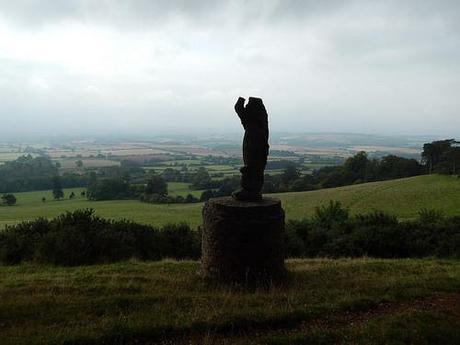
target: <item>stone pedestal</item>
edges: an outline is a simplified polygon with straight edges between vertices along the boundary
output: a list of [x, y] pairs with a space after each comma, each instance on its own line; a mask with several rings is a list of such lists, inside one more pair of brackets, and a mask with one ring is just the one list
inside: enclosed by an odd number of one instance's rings
[[265, 198], [259, 202], [247, 202], [237, 201], [230, 197], [212, 198], [203, 207], [203, 225], [201, 273], [204, 277], [226, 282], [249, 284], [263, 282], [269, 283], [283, 279], [285, 275], [284, 258], [284, 213], [279, 199]]

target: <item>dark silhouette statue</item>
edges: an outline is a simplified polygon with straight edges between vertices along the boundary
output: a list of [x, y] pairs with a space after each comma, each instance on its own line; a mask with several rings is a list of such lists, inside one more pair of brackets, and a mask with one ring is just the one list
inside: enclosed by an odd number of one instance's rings
[[268, 137], [269, 139], [268, 120], [268, 115], [261, 98], [250, 97], [246, 106], [244, 104], [246, 99], [239, 97], [234, 108], [240, 119], [245, 131], [243, 143], [243, 156], [244, 166], [240, 170], [242, 174], [241, 183], [241, 189], [231, 195], [237, 200], [244, 201], [258, 201], [262, 200], [262, 196], [261, 192], [264, 180], [264, 171], [267, 161], [269, 150]]

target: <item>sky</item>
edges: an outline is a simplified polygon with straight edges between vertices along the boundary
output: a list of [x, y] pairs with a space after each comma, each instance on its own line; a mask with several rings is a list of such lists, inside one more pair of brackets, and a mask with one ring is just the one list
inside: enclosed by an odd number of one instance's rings
[[0, 136], [42, 133], [76, 134], [93, 133], [159, 133], [164, 131], [190, 133], [201, 131], [220, 132], [242, 130], [233, 108], [237, 97], [261, 96], [267, 108], [271, 131], [310, 132], [333, 132], [460, 136], [460, 1], [434, 0], [387, 0], [383, 1], [359, 0], [263, 0], [257, 1], [129, 0], [0, 0]]

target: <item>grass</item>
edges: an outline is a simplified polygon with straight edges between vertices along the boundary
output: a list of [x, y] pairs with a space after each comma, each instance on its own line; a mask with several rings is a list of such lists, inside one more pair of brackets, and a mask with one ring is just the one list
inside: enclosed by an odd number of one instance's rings
[[[354, 213], [360, 213], [375, 210], [382, 210], [396, 215], [402, 219], [414, 218], [421, 208], [427, 208], [440, 210], [447, 215], [460, 215], [460, 179], [452, 176], [429, 175], [388, 181], [370, 183], [308, 192], [288, 193], [269, 195], [281, 199], [288, 219], [298, 219], [312, 214], [316, 206], [326, 203], [330, 200], [339, 200]], [[142, 203], [135, 200], [105, 201], [89, 201], [80, 196], [79, 189], [73, 189], [78, 197], [73, 200], [52, 201], [51, 192], [43, 192], [17, 193], [18, 205], [11, 207], [0, 207], [0, 226], [7, 224], [12, 224], [22, 220], [33, 219], [39, 216], [53, 217], [67, 210], [73, 210], [79, 208], [94, 208], [97, 214], [104, 217], [118, 219], [125, 218], [147, 224], [162, 225], [166, 223], [184, 221], [193, 226], [198, 226], [201, 222], [202, 203], [192, 204], [159, 205]], [[170, 184], [171, 194], [189, 194], [186, 184]], [[49, 200], [45, 203], [40, 202], [43, 195]], [[72, 191], [67, 189], [66, 196]], [[199, 194], [196, 190], [192, 194]]]
[[172, 196], [180, 196], [178, 195], [185, 197], [189, 194], [191, 194], [196, 197], [199, 198], [204, 190], [194, 190], [190, 188], [191, 183], [173, 182], [168, 182], [168, 194]]
[[460, 215], [460, 179], [452, 176], [431, 175], [362, 184], [300, 193], [287, 193], [274, 195], [282, 200], [288, 217], [297, 218], [302, 215], [313, 213], [315, 206], [326, 203], [330, 200], [336, 200], [341, 201], [343, 205], [349, 208], [352, 213], [360, 213], [380, 210], [396, 215], [401, 219], [407, 219], [414, 218], [420, 209], [425, 208], [440, 210], [446, 215]]
[[[66, 199], [59, 201], [54, 201], [50, 191], [38, 192], [19, 193], [15, 194], [18, 199], [17, 205], [9, 207], [5, 206], [0, 207], [0, 227], [3, 225], [16, 223], [22, 220], [30, 220], [41, 216], [46, 217], [54, 217], [66, 211], [84, 208], [91, 208], [95, 209], [97, 214], [106, 218], [121, 219], [128, 219], [145, 224], [162, 225], [173, 222], [188, 221], [195, 226], [198, 225], [198, 204], [182, 204], [160, 205], [145, 203], [135, 200], [88, 201], [85, 196], [80, 196], [81, 188], [65, 189], [66, 198], [73, 190], [77, 197], [71, 200]], [[44, 196], [48, 200], [44, 203], [40, 200]]]
[[[328, 340], [343, 336], [344, 343], [362, 344], [425, 343], [437, 332], [448, 341], [458, 329], [460, 317], [457, 313], [446, 317], [436, 303], [427, 304], [432, 309], [404, 309], [391, 306], [420, 304], [420, 300], [450, 296], [460, 288], [460, 261], [421, 259], [399, 260], [351, 259], [331, 260], [290, 260], [287, 266], [292, 275], [288, 285], [248, 291], [240, 287], [226, 287], [213, 285], [201, 280], [196, 274], [198, 262], [126, 262], [114, 264], [68, 268], [24, 264], [19, 266], [0, 267], [0, 336], [2, 344], [151, 344], [160, 339], [170, 339], [163, 344], [329, 344]], [[359, 324], [360, 316], [366, 322]], [[385, 313], [378, 312], [386, 306]]]

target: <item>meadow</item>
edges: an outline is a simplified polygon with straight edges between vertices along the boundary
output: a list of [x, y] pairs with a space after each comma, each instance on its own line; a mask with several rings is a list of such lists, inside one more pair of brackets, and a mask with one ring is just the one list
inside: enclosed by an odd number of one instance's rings
[[207, 344], [439, 344], [458, 344], [460, 337], [460, 261], [425, 259], [391, 260], [373, 259], [311, 259], [307, 260], [288, 260], [287, 264], [290, 274], [289, 284], [249, 290], [240, 286], [218, 286], [197, 277], [198, 261], [178, 261], [146, 262], [130, 261], [114, 264], [67, 268], [28, 264], [0, 267], [0, 336], [2, 344]]
[[[343, 187], [304, 192], [273, 194], [268, 196], [280, 198], [286, 211], [287, 219], [299, 219], [312, 214], [316, 206], [324, 204], [332, 200], [338, 200], [353, 213], [363, 213], [375, 210], [381, 210], [396, 215], [401, 219], [410, 219], [415, 217], [420, 209], [424, 208], [440, 210], [446, 215], [460, 215], [460, 179], [452, 176], [432, 175], [414, 177], [380, 182], [374, 182]], [[108, 218], [119, 219], [126, 218], [143, 224], [162, 225], [169, 223], [186, 222], [194, 227], [201, 223], [201, 213], [202, 203], [184, 204], [149, 204], [134, 200], [90, 201], [80, 194], [83, 188], [75, 188], [64, 191], [67, 197], [73, 191], [77, 198], [54, 201], [50, 191], [44, 191], [21, 193], [15, 193], [18, 200], [17, 205], [9, 207], [4, 206], [0, 207], [0, 227], [7, 224], [13, 224], [23, 220], [29, 220], [39, 217], [54, 217], [68, 210], [73, 210], [81, 208], [92, 208], [96, 210], [96, 214]], [[202, 191], [191, 191], [186, 183], [171, 183], [169, 187], [171, 195], [186, 195], [191, 192], [194, 196], [199, 196]], [[41, 201], [42, 197], [47, 198], [46, 202]]]

